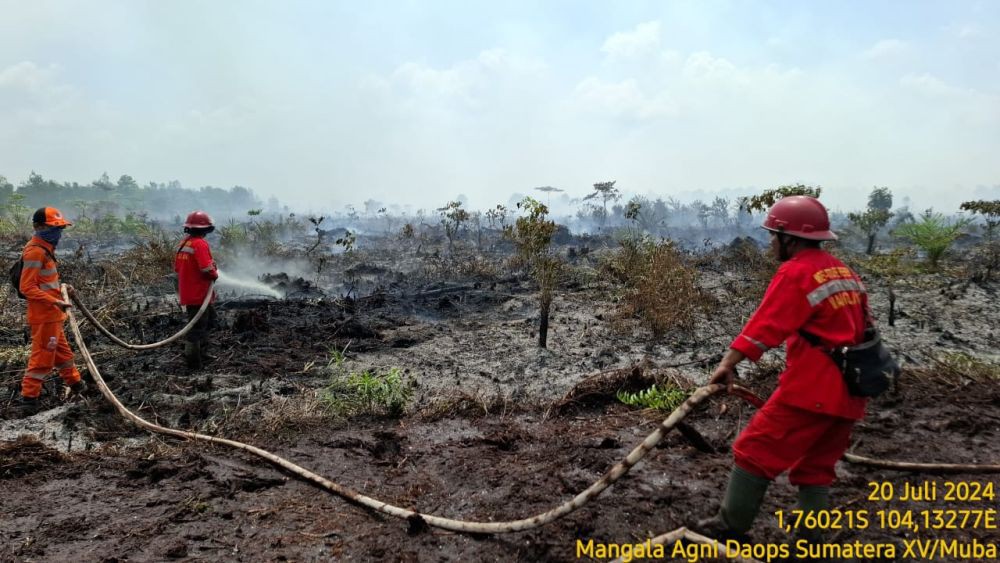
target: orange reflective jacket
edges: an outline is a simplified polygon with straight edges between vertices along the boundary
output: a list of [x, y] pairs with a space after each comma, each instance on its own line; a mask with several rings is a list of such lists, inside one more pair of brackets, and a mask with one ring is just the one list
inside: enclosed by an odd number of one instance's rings
[[65, 321], [67, 314], [54, 304], [62, 299], [56, 261], [53, 259], [55, 247], [49, 243], [36, 236], [29, 241], [22, 252], [23, 266], [19, 289], [27, 300], [27, 324], [34, 324]]

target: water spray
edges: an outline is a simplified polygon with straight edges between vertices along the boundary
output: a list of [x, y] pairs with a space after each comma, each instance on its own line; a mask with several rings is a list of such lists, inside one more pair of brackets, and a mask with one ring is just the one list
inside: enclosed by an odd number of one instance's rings
[[270, 286], [256, 279], [236, 277], [219, 270], [218, 286], [222, 288], [235, 290], [241, 294], [255, 293], [274, 297], [280, 299], [286, 297], [281, 293]]

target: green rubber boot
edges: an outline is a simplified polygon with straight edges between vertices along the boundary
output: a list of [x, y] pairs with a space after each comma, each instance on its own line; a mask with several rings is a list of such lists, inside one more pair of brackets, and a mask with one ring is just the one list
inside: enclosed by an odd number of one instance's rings
[[[800, 486], [798, 493], [798, 501], [796, 509], [804, 511], [803, 522], [808, 513], [827, 510], [829, 506], [829, 487], [823, 486]], [[823, 539], [823, 530], [817, 528], [812, 529], [801, 527], [796, 530], [797, 538], [806, 540], [811, 543], [822, 543]], [[816, 518], [809, 518], [810, 522]]]
[[745, 542], [747, 538], [747, 533], [751, 528], [760, 508], [770, 480], [752, 474], [738, 467], [734, 467], [731, 473], [723, 501], [718, 513], [712, 517], [698, 522], [696, 531], [713, 538], [721, 540], [732, 539]]

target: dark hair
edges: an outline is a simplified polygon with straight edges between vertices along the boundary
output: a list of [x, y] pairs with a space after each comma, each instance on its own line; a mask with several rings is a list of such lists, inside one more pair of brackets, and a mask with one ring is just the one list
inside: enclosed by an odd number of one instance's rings
[[803, 246], [807, 248], [820, 248], [823, 241], [819, 240], [809, 239], [797, 236], [778, 230], [770, 230], [770, 232], [780, 237], [787, 237], [788, 241], [794, 240], [799, 242]]
[[207, 227], [184, 227], [184, 232], [193, 236], [204, 236], [214, 231], [216, 227], [212, 226]]
[[36, 210], [32, 216], [32, 220], [35, 225], [42, 225], [46, 224], [46, 209], [47, 208], [43, 207]]

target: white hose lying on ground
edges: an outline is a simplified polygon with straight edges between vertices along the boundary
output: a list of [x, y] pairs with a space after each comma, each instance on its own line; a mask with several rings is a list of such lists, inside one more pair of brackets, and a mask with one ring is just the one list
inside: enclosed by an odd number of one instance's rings
[[130, 411], [117, 398], [104, 381], [81, 335], [78, 322], [72, 310], [68, 309], [70, 327], [93, 378], [104, 397], [113, 404], [122, 416], [149, 431], [185, 439], [200, 440], [227, 446], [254, 454], [322, 488], [360, 505], [393, 516], [410, 520], [412, 525], [419, 526], [421, 521], [431, 526], [458, 532], [491, 534], [524, 531], [545, 525], [578, 509], [600, 494], [629, 471], [635, 465], [694, 407], [710, 396], [724, 389], [722, 385], [710, 385], [698, 389], [680, 406], [667, 417], [661, 425], [600, 479], [568, 502], [546, 512], [527, 518], [505, 522], [478, 522], [457, 520], [415, 512], [385, 503], [338, 484], [260, 448], [232, 440], [168, 428], [149, 422]]
[[[338, 484], [289, 461], [260, 448], [237, 441], [164, 427], [150, 422], [133, 413], [120, 402], [104, 381], [82, 337], [77, 319], [71, 309], [67, 309], [72, 332], [94, 380], [104, 397], [113, 404], [122, 416], [149, 431], [185, 439], [199, 440], [227, 446], [251, 453], [349, 501], [385, 514], [409, 520], [412, 526], [420, 528], [423, 524], [457, 532], [489, 534], [506, 533], [529, 530], [540, 527], [575, 511], [596, 497], [624, 475], [643, 458], [696, 406], [709, 397], [725, 389], [723, 385], [711, 384], [698, 388], [649, 435], [621, 461], [615, 465], [597, 481], [572, 499], [546, 512], [518, 520], [498, 522], [465, 521], [424, 514], [385, 503]], [[939, 469], [946, 466], [931, 464], [901, 464], [897, 462], [876, 462], [880, 466], [916, 470]], [[763, 400], [744, 388], [736, 386], [736, 394], [748, 402], [762, 404]], [[1000, 466], [972, 466], [978, 471], [998, 471]], [[855, 462], [866, 463], [874, 460], [853, 456]], [[681, 535], [691, 539], [695, 535], [686, 529]], [[62, 285], [64, 299], [68, 299], [65, 285]], [[887, 466], [886, 463], [896, 463], [896, 466]]]
[[146, 344], [131, 344], [124, 341], [119, 338], [112, 333], [99, 322], [93, 314], [78, 297], [75, 292], [71, 300], [78, 306], [84, 315], [99, 331], [121, 347], [133, 350], [146, 350], [158, 348], [174, 342], [188, 333], [202, 317], [211, 302], [214, 292], [215, 281], [212, 281], [205, 298], [200, 308], [195, 316], [190, 320], [188, 324], [175, 334], [162, 341]]

